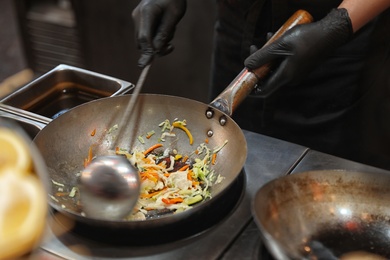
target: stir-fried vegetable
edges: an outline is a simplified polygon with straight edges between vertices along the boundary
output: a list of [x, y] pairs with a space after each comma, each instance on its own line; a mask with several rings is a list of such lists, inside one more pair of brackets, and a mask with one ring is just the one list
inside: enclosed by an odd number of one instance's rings
[[159, 125], [162, 129], [161, 130], [162, 134], [160, 138], [160, 140], [164, 142], [165, 141], [165, 137], [169, 136], [171, 137], [176, 135], [172, 132], [173, 128], [178, 128], [184, 131], [188, 137], [189, 138], [189, 142], [192, 146], [193, 142], [193, 138], [192, 134], [188, 128], [186, 126], [186, 120], [184, 120], [180, 121], [176, 120], [171, 124], [169, 120], [167, 118], [165, 121], [159, 124]]
[[[179, 129], [185, 132], [189, 139], [191, 146], [195, 141], [187, 125], [186, 120], [179, 121], [175, 119], [172, 124], [169, 120], [165, 120], [158, 125], [161, 129], [161, 136], [156, 135], [156, 131], [152, 130], [138, 137], [141, 147], [137, 147], [130, 151], [119, 147], [115, 147], [115, 154], [125, 156], [140, 171], [141, 187], [141, 193], [133, 212], [128, 218], [130, 220], [145, 220], [161, 213], [177, 213], [189, 209], [195, 204], [205, 200], [211, 198], [210, 187], [215, 184], [221, 182], [224, 178], [219, 174], [217, 175], [211, 167], [217, 163], [217, 153], [227, 144], [227, 140], [221, 145], [212, 149], [208, 148], [209, 139], [207, 138], [188, 154], [182, 154], [175, 149], [167, 148], [171, 145], [165, 145], [166, 138], [172, 137], [176, 137], [176, 133], [173, 129]], [[75, 187], [69, 192], [64, 192], [63, 189], [59, 190], [56, 195], [58, 197], [68, 196], [73, 198], [78, 191]], [[93, 159], [92, 146], [88, 150], [87, 158], [83, 159], [85, 168]], [[145, 143], [144, 135], [148, 141], [156, 139], [156, 143], [149, 147], [144, 147]], [[118, 125], [115, 125], [108, 130], [108, 133], [112, 133], [118, 129]]]
[[[202, 143], [189, 154], [182, 154], [174, 149], [164, 147], [163, 143], [158, 142], [148, 148], [136, 148], [131, 151], [119, 148], [116, 149], [116, 154], [123, 155], [127, 157], [132, 164], [136, 166], [140, 173], [141, 181], [141, 194], [133, 212], [128, 218], [131, 220], [140, 220], [147, 219], [157, 211], [181, 212], [190, 208], [195, 204], [211, 197], [210, 192], [210, 188], [214, 183], [219, 182], [223, 179], [220, 175], [217, 176], [211, 166], [216, 163], [216, 155], [223, 147], [227, 142], [213, 150], [207, 147], [206, 143]], [[164, 142], [166, 136], [176, 136], [172, 128], [178, 128], [186, 132], [190, 143], [194, 142], [192, 134], [186, 126], [185, 120], [181, 121], [175, 121], [171, 124], [168, 119], [160, 124], [162, 134], [158, 141]], [[148, 133], [154, 133], [154, 130]]]

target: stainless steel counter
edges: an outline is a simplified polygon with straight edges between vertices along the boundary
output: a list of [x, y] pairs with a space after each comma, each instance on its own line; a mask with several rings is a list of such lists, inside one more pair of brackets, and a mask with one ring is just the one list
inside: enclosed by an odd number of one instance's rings
[[[390, 174], [389, 171], [354, 162], [316, 151], [308, 149], [305, 154], [290, 170], [287, 174], [292, 174], [302, 172], [315, 170], [334, 169], [346, 170], [359, 172], [385, 172]], [[272, 259], [264, 247], [261, 240], [258, 228], [252, 219], [245, 229], [236, 240], [235, 242], [224, 255], [221, 259], [240, 259], [244, 260], [248, 259]], [[247, 133], [246, 137], [257, 139], [257, 136], [249, 133]], [[250, 154], [254, 154], [252, 150]]]
[[[244, 131], [248, 145], [248, 157], [244, 167], [245, 179], [245, 190], [241, 200], [231, 213], [215, 227], [189, 239], [172, 243], [155, 246], [136, 247], [128, 246], [115, 246], [84, 239], [70, 233], [60, 239], [49, 230], [49, 234], [42, 246], [43, 252], [68, 259], [149, 259], [261, 259], [262, 245], [258, 231], [251, 218], [251, 202], [257, 190], [268, 181], [287, 174], [309, 170], [328, 169], [343, 169], [363, 171], [383, 171], [383, 170], [367, 166], [311, 150], [305, 147], [246, 131]], [[85, 250], [75, 250], [81, 245]], [[161, 234], [162, 242], [165, 234]]]

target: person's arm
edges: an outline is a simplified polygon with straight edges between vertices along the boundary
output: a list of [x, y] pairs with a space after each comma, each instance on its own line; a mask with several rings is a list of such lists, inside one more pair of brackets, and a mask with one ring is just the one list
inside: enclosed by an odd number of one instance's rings
[[344, 0], [339, 6], [338, 8], [345, 8], [348, 12], [349, 16], [351, 20], [353, 31], [356, 32], [362, 27], [385, 10], [390, 7], [390, 0]]
[[278, 39], [272, 43], [260, 49], [248, 57], [244, 63], [249, 70], [254, 69], [266, 64], [273, 63], [279, 64], [267, 81], [262, 83], [260, 90], [264, 95], [268, 95], [280, 87], [287, 84], [298, 84], [321, 62], [339, 47], [345, 44], [352, 39], [354, 33], [390, 6], [390, 0], [344, 0], [338, 8], [332, 10], [321, 20], [308, 24], [298, 25], [288, 31]]

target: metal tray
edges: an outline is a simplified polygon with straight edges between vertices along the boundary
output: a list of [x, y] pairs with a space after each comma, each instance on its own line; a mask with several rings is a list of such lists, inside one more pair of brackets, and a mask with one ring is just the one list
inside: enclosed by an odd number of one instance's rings
[[0, 102], [4, 104], [38, 114], [50, 118], [55, 118], [72, 108], [79, 105], [99, 98], [122, 95], [130, 91], [134, 86], [132, 83], [105, 75], [72, 66], [61, 64], [50, 71], [14, 92], [3, 98]]

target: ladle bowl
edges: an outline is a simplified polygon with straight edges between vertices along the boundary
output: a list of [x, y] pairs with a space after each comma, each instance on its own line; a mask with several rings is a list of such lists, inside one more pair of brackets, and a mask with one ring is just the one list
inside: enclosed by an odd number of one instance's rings
[[80, 195], [84, 213], [89, 217], [98, 219], [111, 220], [119, 220], [124, 218], [131, 213], [138, 199], [140, 190], [140, 179], [138, 171], [130, 162], [126, 157], [117, 155], [112, 155], [108, 156], [100, 156], [96, 158], [82, 171], [79, 182]]

